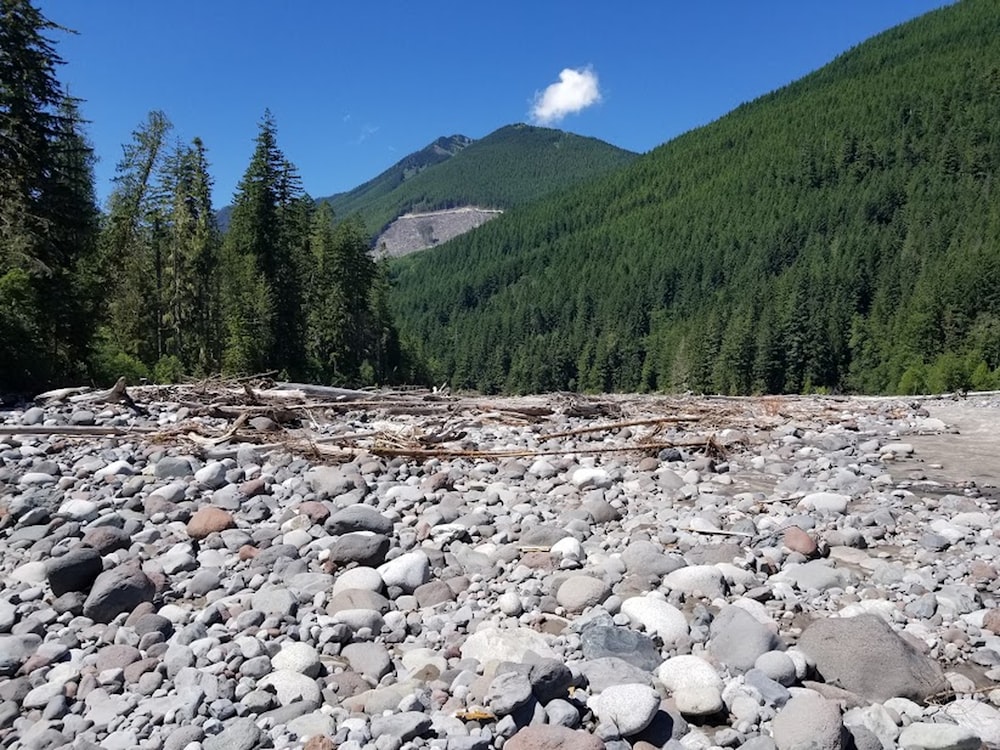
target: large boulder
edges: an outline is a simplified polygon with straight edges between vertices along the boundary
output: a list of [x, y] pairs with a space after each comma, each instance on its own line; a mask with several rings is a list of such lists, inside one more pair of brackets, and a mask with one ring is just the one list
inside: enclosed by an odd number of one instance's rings
[[895, 697], [923, 700], [947, 686], [940, 666], [900, 636], [881, 617], [867, 614], [849, 618], [828, 618], [815, 621], [806, 628], [797, 645], [815, 664], [816, 669], [824, 681], [855, 693], [869, 701], [880, 703]]

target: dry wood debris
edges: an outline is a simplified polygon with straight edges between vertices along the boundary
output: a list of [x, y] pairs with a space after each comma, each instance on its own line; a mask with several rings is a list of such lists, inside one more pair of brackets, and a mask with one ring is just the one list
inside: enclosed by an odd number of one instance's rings
[[[697, 451], [722, 459], [735, 447], [748, 447], [757, 431], [768, 431], [791, 420], [821, 423], [846, 421], [845, 415], [867, 407], [859, 400], [784, 397], [746, 398], [686, 396], [549, 394], [540, 396], [498, 397], [452, 394], [445, 390], [401, 389], [361, 390], [272, 381], [260, 376], [242, 379], [212, 379], [182, 385], [127, 387], [123, 378], [107, 392], [68, 387], [38, 395], [37, 401], [126, 405], [135, 416], [124, 426], [88, 426], [3, 427], [0, 434], [58, 434], [68, 438], [95, 437], [143, 438], [156, 443], [187, 442], [216, 457], [234, 453], [240, 443], [253, 443], [266, 450], [285, 450], [332, 462], [349, 460], [362, 453], [391, 457], [494, 459], [572, 454], [635, 453], [648, 456], [673, 447]], [[525, 439], [513, 447], [509, 441], [509, 428], [522, 430]], [[499, 427], [508, 427], [508, 441], [504, 440]]]

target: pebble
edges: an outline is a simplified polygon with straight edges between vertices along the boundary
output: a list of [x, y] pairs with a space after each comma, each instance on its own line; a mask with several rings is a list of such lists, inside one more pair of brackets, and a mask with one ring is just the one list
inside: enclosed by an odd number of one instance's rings
[[[580, 451], [539, 457], [392, 459], [367, 454], [330, 466], [280, 448], [222, 444], [194, 457], [179, 446], [130, 438], [65, 441], [54, 435], [0, 438], [0, 732], [24, 746], [164, 750], [258, 747], [361, 750], [586, 748], [619, 750], [826, 747], [972, 747], [1000, 745], [1000, 693], [977, 690], [1000, 677], [1000, 593], [995, 584], [1000, 522], [993, 490], [956, 477], [950, 486], [928, 484], [920, 472], [942, 474], [921, 436], [952, 429], [917, 405], [895, 400], [797, 399], [780, 421], [726, 414], [740, 429], [718, 431], [727, 458], [706, 458], [698, 448], [639, 457], [621, 449], [646, 427], [548, 437], [597, 424], [552, 398], [553, 413], [526, 425], [501, 419], [463, 421], [464, 440], [486, 452]], [[6, 425], [87, 423], [150, 426], [180, 423], [190, 413], [156, 389], [136, 390], [149, 418], [114, 405], [90, 414], [57, 403], [0, 413]], [[321, 428], [334, 437], [389, 429], [385, 413], [345, 410]], [[920, 704], [943, 687], [960, 693], [944, 706]], [[420, 429], [420, 415], [392, 414], [391, 426]], [[198, 429], [227, 430], [231, 421], [201, 415]], [[656, 401], [630, 396], [629, 419]], [[978, 408], [1000, 412], [997, 398]]]

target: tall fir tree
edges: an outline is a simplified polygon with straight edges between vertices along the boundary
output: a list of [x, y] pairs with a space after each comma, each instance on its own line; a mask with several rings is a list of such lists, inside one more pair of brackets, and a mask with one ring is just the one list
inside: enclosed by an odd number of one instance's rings
[[167, 153], [167, 141], [172, 125], [162, 112], [153, 111], [134, 132], [131, 143], [124, 147], [123, 157], [118, 165], [101, 243], [104, 275], [109, 285], [108, 315], [104, 335], [108, 351], [124, 354], [146, 364], [155, 363], [164, 352], [164, 328], [163, 277], [167, 222], [167, 197], [162, 189], [160, 175]]
[[296, 171], [278, 148], [276, 125], [268, 110], [260, 124], [254, 152], [247, 170], [237, 188], [230, 224], [223, 243], [223, 316], [226, 333], [223, 364], [228, 371], [259, 371], [278, 368], [291, 376], [301, 375], [305, 368], [305, 312], [304, 297], [305, 277], [308, 261], [310, 208]]
[[97, 220], [91, 168], [93, 154], [83, 135], [77, 103], [62, 90], [55, 72], [63, 62], [47, 34], [65, 30], [49, 20], [27, 0], [0, 0], [0, 292], [0, 388], [28, 389], [81, 374], [81, 363], [92, 333], [92, 299], [82, 272], [92, 258]]

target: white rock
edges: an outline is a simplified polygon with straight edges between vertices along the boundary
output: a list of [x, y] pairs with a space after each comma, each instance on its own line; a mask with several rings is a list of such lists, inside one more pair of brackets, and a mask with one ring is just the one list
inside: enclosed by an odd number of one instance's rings
[[405, 553], [381, 565], [377, 570], [386, 586], [397, 586], [407, 593], [412, 593], [416, 588], [430, 580], [431, 572], [429, 559], [426, 553], [421, 550]]
[[583, 611], [604, 601], [611, 593], [610, 585], [600, 579], [584, 575], [576, 575], [568, 578], [561, 584], [556, 594], [556, 601], [569, 612], [578, 613]]
[[78, 498], [69, 500], [61, 504], [57, 512], [58, 515], [69, 518], [73, 520], [81, 521], [96, 516], [99, 507], [97, 503], [86, 499]]
[[983, 742], [992, 747], [1000, 746], [1000, 710], [983, 702], [969, 699], [959, 699], [945, 706], [944, 712], [954, 720], [957, 724], [974, 732]]
[[637, 684], [612, 685], [588, 700], [588, 705], [595, 713], [602, 723], [610, 723], [617, 727], [622, 736], [627, 737], [638, 733], [645, 729], [652, 721], [659, 709], [660, 703], [659, 693], [649, 686]]
[[670, 658], [659, 667], [656, 674], [659, 679], [673, 694], [677, 708], [681, 713], [691, 715], [707, 715], [716, 713], [723, 708], [722, 692], [723, 682], [713, 666], [699, 657], [691, 655], [683, 655]]
[[965, 727], [956, 725], [924, 722], [915, 722], [905, 727], [899, 735], [899, 748], [919, 748], [923, 750], [979, 750], [982, 744], [980, 738], [972, 731]]
[[571, 477], [571, 483], [576, 486], [581, 488], [585, 487], [606, 488], [611, 486], [611, 480], [607, 471], [600, 468], [593, 468], [583, 467], [575, 470]]
[[542, 634], [529, 628], [521, 627], [510, 629], [502, 629], [494, 627], [486, 627], [470, 635], [461, 646], [462, 658], [476, 659], [484, 667], [491, 662], [509, 661], [516, 662], [523, 662], [528, 652], [532, 652], [543, 658], [559, 658], [554, 650], [550, 647]]
[[271, 662], [275, 670], [286, 670], [306, 675], [314, 678], [319, 674], [321, 666], [319, 654], [313, 646], [303, 642], [288, 642], [283, 644], [279, 652], [272, 657]]
[[582, 544], [573, 536], [562, 538], [550, 547], [550, 553], [559, 557], [576, 561], [580, 561], [584, 555]]
[[523, 611], [523, 606], [520, 598], [515, 591], [507, 591], [498, 598], [497, 603], [501, 612], [509, 617], [518, 617]]
[[41, 584], [47, 580], [45, 561], [32, 561], [23, 564], [13, 570], [10, 575], [10, 579], [15, 582], [24, 583], [30, 585], [37, 584]]
[[849, 496], [841, 494], [828, 492], [819, 492], [806, 495], [799, 503], [800, 507], [810, 510], [821, 512], [836, 513], [840, 514], [844, 513], [850, 500]]
[[448, 667], [447, 661], [438, 651], [428, 648], [417, 648], [404, 652], [401, 660], [404, 667], [411, 672], [415, 672], [428, 666], [434, 667], [442, 674]]
[[621, 610], [629, 619], [632, 624], [641, 626], [648, 632], [659, 636], [666, 647], [670, 648], [680, 640], [688, 635], [688, 625], [684, 614], [678, 609], [664, 600], [653, 598], [648, 595], [626, 599], [622, 604]]
[[724, 596], [725, 592], [722, 572], [713, 565], [694, 565], [680, 568], [666, 575], [663, 580], [663, 586], [671, 590], [678, 590], [688, 594], [695, 594], [710, 598], [714, 598]]
[[321, 700], [321, 691], [315, 679], [294, 671], [286, 670], [277, 670], [259, 679], [258, 687], [272, 686], [280, 704], [286, 706], [299, 701], [307, 701], [319, 704]]
[[94, 477], [100, 479], [109, 476], [125, 475], [130, 476], [136, 474], [135, 467], [126, 460], [119, 460], [111, 463], [95, 472]]
[[332, 595], [336, 595], [344, 590], [353, 589], [358, 589], [376, 592], [381, 592], [384, 587], [384, 583], [381, 575], [376, 569], [362, 566], [346, 570], [338, 575], [332, 588]]

